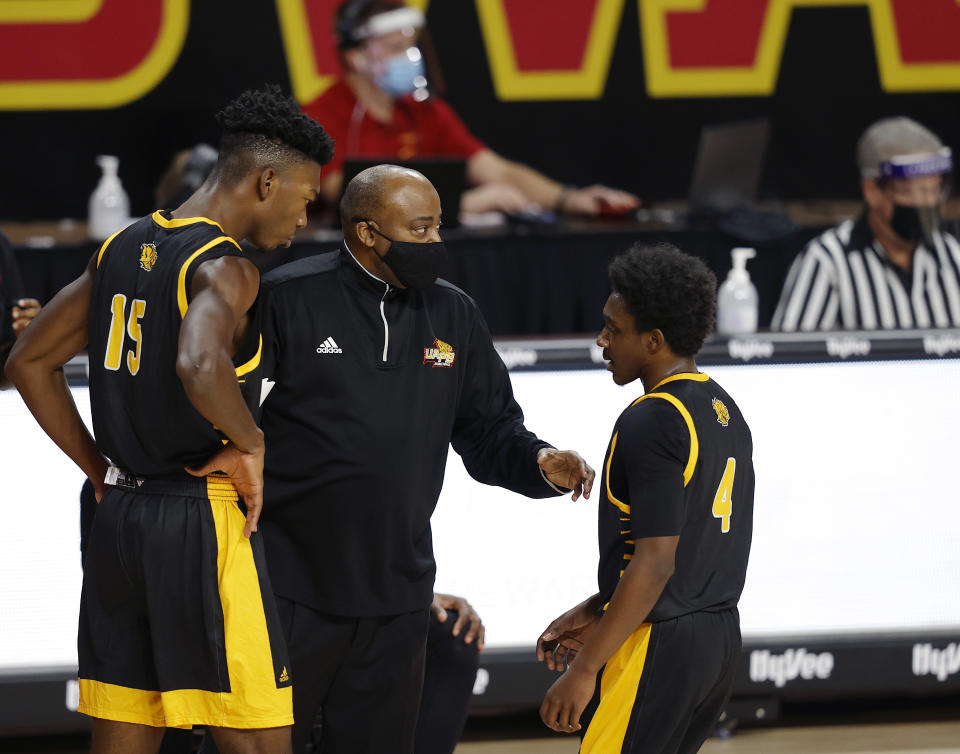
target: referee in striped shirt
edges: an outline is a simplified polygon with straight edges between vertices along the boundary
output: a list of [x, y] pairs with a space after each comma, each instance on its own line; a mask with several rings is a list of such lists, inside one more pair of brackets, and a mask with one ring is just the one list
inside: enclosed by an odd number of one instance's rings
[[856, 148], [865, 208], [858, 220], [849, 220], [813, 239], [792, 264], [772, 324], [772, 329], [786, 331], [902, 329], [960, 326], [960, 242], [939, 228], [940, 208], [945, 200], [952, 163], [950, 150], [928, 129], [907, 117], [880, 120], [867, 128]]

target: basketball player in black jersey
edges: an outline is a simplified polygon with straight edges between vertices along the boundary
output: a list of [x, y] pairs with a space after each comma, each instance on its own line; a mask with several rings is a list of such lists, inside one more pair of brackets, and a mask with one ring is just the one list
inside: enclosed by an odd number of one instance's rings
[[[317, 197], [321, 167], [332, 158], [332, 140], [275, 86], [242, 95], [217, 116], [223, 130], [219, 162], [204, 184], [179, 209], [152, 213], [109, 238], [92, 258], [83, 274], [59, 293], [25, 333], [9, 357], [7, 373], [44, 430], [90, 478], [100, 503], [86, 557], [79, 632], [80, 711], [92, 716], [94, 753], [156, 752], [165, 728], [208, 725], [222, 752], [290, 752], [291, 676], [257, 531], [265, 444], [248, 408], [259, 400], [259, 341], [246, 333], [247, 316], [260, 288], [258, 270], [241, 252], [237, 241], [245, 238], [264, 250], [286, 245], [306, 222], [307, 205]], [[62, 365], [87, 346], [89, 354], [91, 407], [96, 441], [85, 429], [64, 379]]]
[[617, 385], [641, 381], [645, 392], [618, 417], [602, 470], [603, 492], [599, 502], [599, 592], [552, 622], [538, 640], [538, 659], [564, 673], [547, 692], [539, 714], [546, 725], [557, 731], [573, 732], [581, 729], [581, 715], [595, 693], [600, 670], [598, 705], [583, 737], [582, 754], [696, 752], [711, 732], [728, 697], [741, 644], [737, 603], [743, 587], [751, 539], [754, 484], [751, 433], [735, 402], [719, 385], [697, 369], [694, 358], [714, 324], [716, 279], [701, 261], [665, 244], [650, 247], [636, 246], [609, 265], [612, 291], [603, 309], [605, 325], [597, 340]]

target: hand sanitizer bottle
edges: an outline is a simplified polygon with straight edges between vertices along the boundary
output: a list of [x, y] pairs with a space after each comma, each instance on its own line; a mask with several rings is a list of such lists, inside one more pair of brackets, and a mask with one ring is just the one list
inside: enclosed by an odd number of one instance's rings
[[734, 248], [731, 252], [733, 265], [725, 281], [719, 288], [717, 312], [717, 332], [721, 335], [734, 335], [756, 332], [758, 317], [758, 295], [746, 269], [747, 260], [752, 258], [757, 254], [754, 248]]
[[101, 155], [96, 158], [104, 174], [90, 197], [88, 208], [88, 226], [90, 237], [101, 242], [117, 231], [129, 224], [129, 201], [118, 176], [119, 158], [112, 155]]

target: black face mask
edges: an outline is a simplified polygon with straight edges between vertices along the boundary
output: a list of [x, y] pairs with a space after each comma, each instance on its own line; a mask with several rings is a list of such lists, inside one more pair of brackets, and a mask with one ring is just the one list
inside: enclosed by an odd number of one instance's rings
[[436, 282], [441, 267], [446, 259], [446, 250], [443, 242], [416, 243], [395, 241], [369, 225], [372, 231], [390, 242], [390, 248], [380, 257], [394, 273], [400, 282], [407, 288], [424, 289]]
[[939, 212], [937, 207], [917, 207], [898, 204], [894, 204], [894, 211], [890, 221], [891, 228], [897, 236], [911, 243], [918, 243], [923, 242], [929, 249], [934, 249], [933, 232], [939, 225]]

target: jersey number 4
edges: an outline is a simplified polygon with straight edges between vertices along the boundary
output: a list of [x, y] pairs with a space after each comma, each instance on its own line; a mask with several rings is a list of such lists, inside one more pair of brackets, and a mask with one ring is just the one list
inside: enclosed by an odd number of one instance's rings
[[728, 533], [730, 529], [730, 521], [733, 503], [732, 497], [736, 463], [735, 458], [731, 457], [727, 459], [724, 472], [714, 498], [712, 509], [713, 516], [721, 520], [721, 533]]
[[114, 371], [120, 370], [121, 358], [125, 339], [124, 330], [135, 343], [135, 347], [130, 349], [126, 355], [126, 365], [131, 375], [136, 375], [140, 367], [142, 336], [140, 321], [144, 316], [146, 308], [146, 301], [141, 299], [133, 299], [130, 308], [129, 321], [126, 315], [126, 304], [127, 300], [125, 294], [115, 294], [111, 302], [111, 318], [110, 329], [104, 361], [105, 368]]

